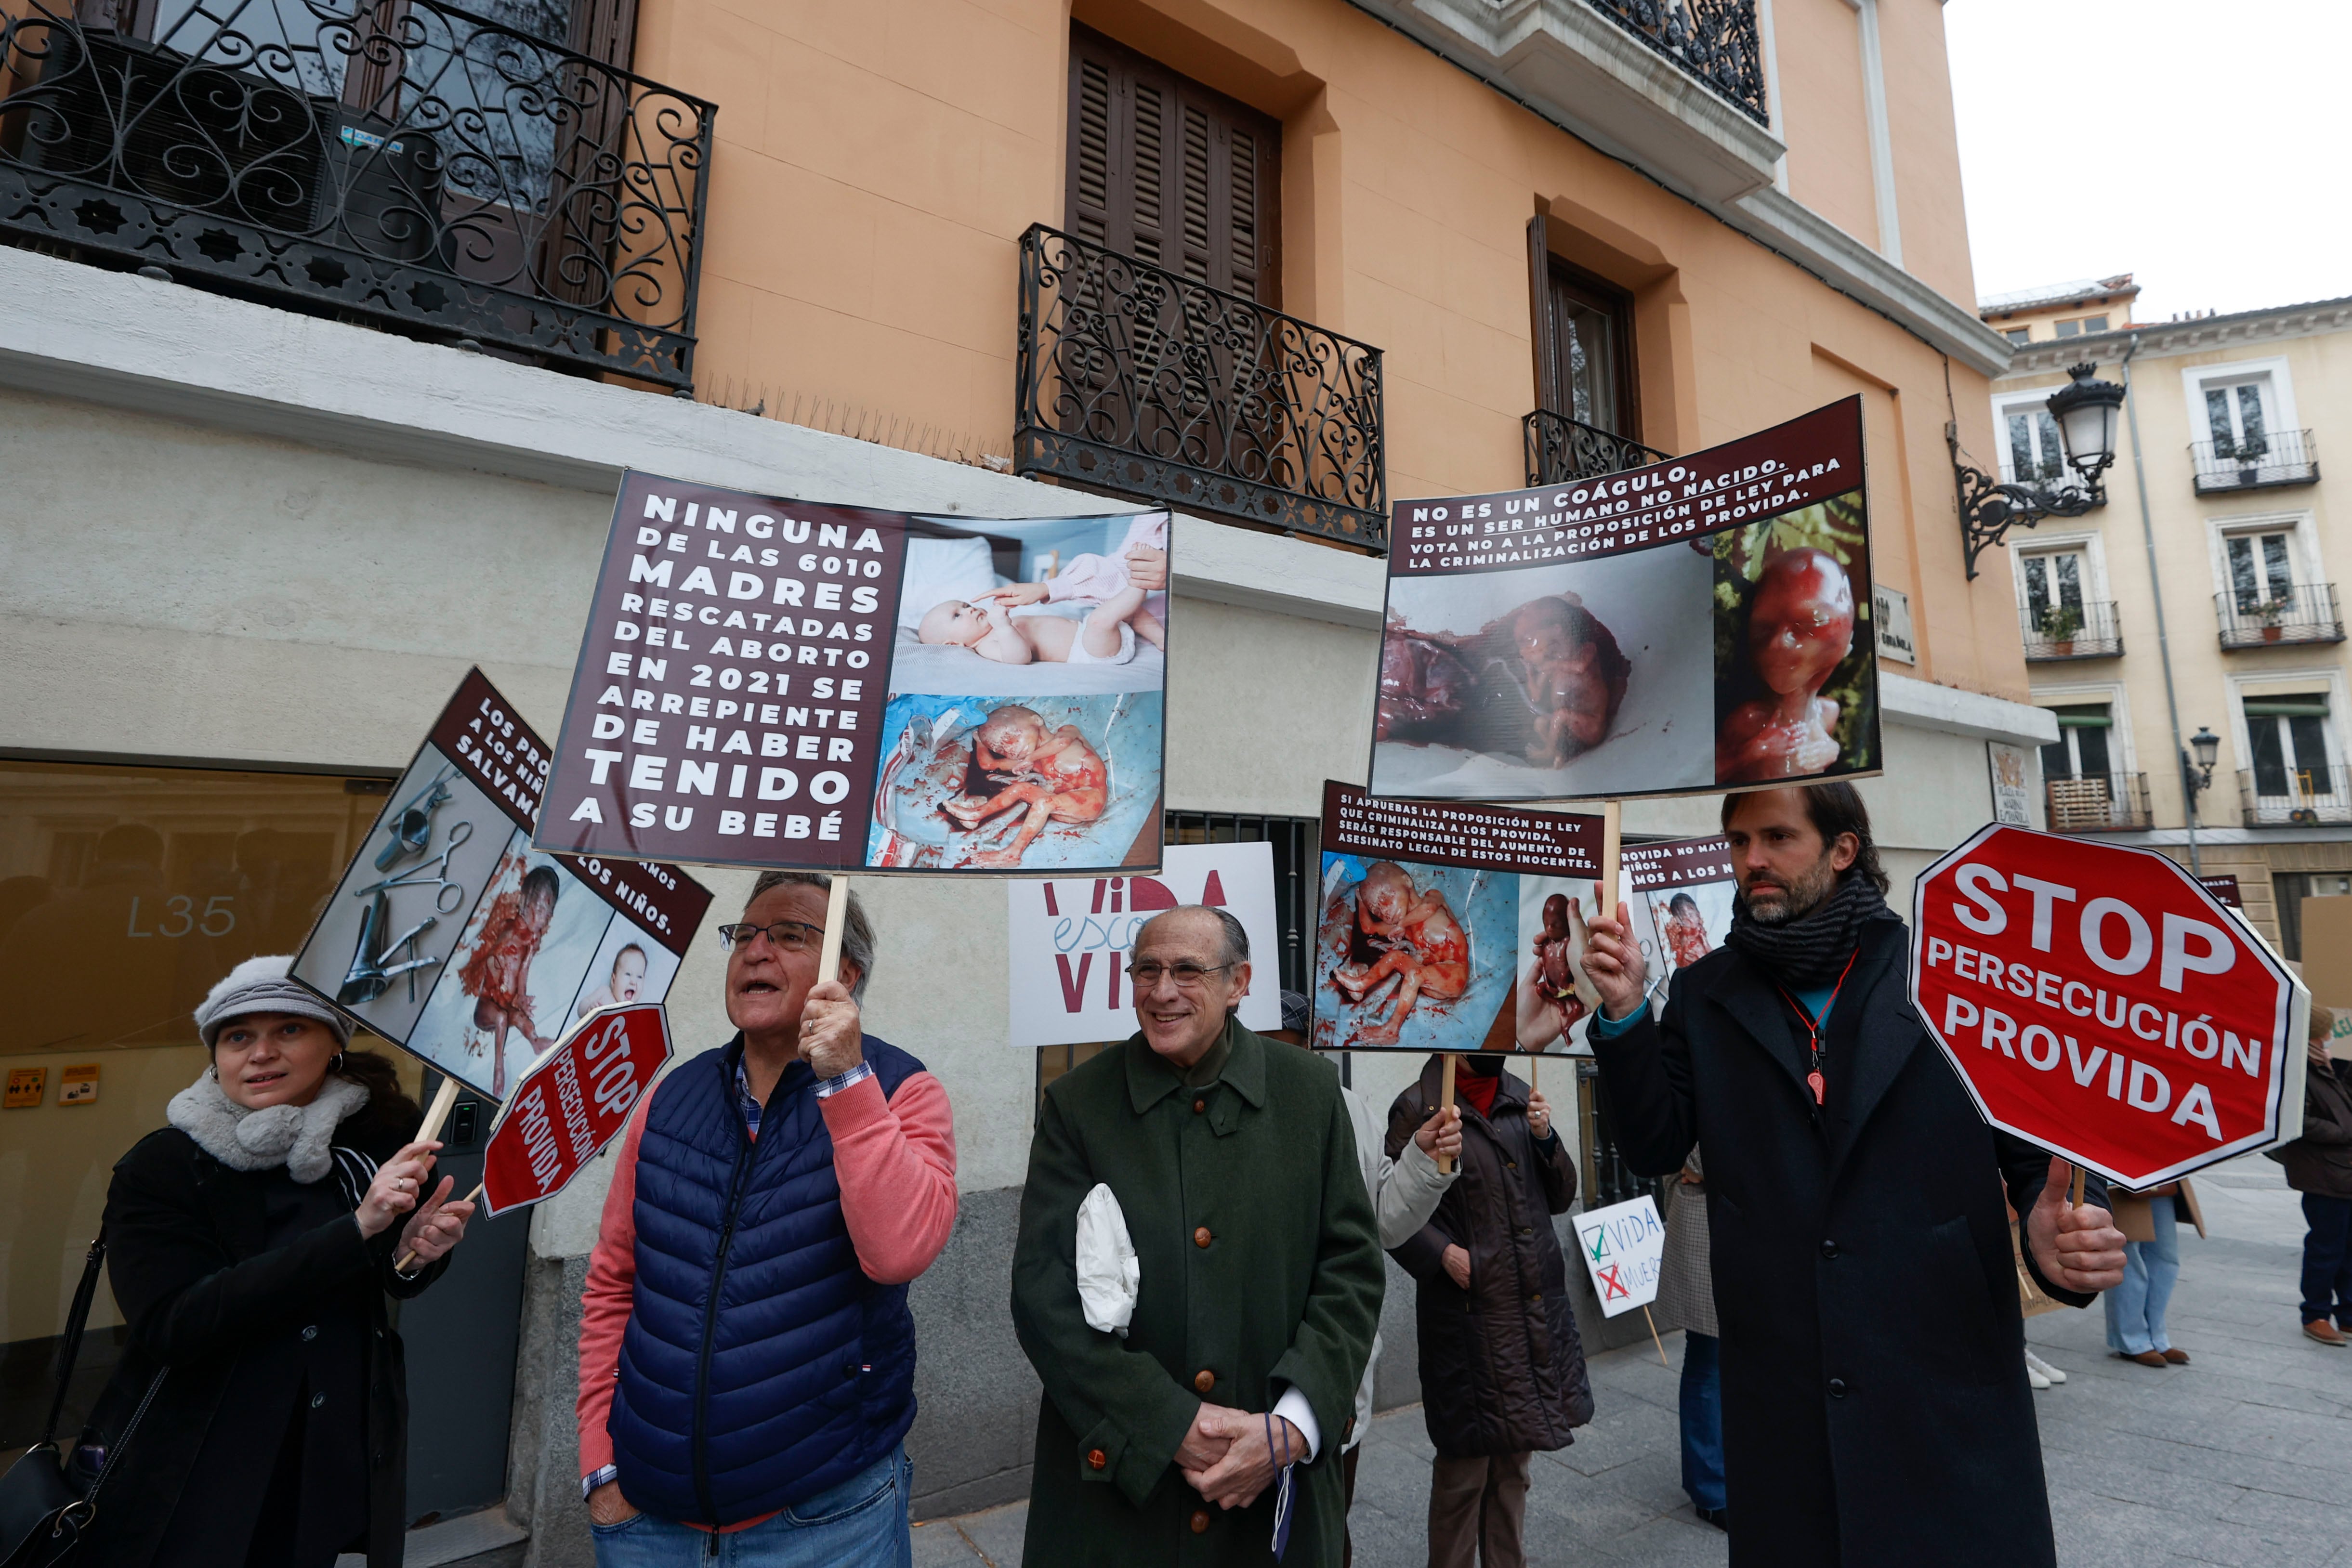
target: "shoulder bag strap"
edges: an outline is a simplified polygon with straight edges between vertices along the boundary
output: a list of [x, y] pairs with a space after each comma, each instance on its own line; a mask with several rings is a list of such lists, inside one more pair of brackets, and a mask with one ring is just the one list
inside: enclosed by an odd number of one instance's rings
[[73, 1297], [59, 1345], [55, 1392], [44, 1427], [43, 1443], [53, 1441], [67, 1400], [69, 1385], [107, 1250], [106, 1236], [103, 1225], [88, 1249], [84, 1272]]

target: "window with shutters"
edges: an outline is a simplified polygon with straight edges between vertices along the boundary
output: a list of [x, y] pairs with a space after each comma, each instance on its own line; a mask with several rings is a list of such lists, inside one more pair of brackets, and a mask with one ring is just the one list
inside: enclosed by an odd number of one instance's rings
[[1554, 257], [1549, 257], [1546, 276], [1548, 340], [1542, 347], [1542, 393], [1545, 408], [1598, 430], [1638, 440], [1640, 432], [1633, 374], [1631, 296]]
[[1263, 304], [1279, 307], [1278, 218], [1280, 123], [1085, 27], [1072, 28], [1070, 136], [1066, 230], [1078, 237]]

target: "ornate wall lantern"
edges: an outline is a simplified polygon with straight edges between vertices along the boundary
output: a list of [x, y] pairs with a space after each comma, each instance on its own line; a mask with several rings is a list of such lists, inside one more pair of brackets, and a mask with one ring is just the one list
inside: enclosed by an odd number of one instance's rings
[[1947, 426], [1948, 445], [1953, 461], [1969, 580], [1977, 577], [1977, 559], [1984, 549], [1999, 546], [2011, 527], [2032, 527], [2047, 517], [2079, 517], [2105, 502], [2101, 477], [2115, 460], [2118, 417], [2126, 393], [2124, 387], [2092, 378], [2096, 366], [2087, 362], [2068, 368], [2072, 382], [2051, 395], [2046, 405], [2058, 427], [2067, 464], [2076, 476], [2056, 486], [2002, 483], [1966, 462], [1958, 443], [1957, 423]]

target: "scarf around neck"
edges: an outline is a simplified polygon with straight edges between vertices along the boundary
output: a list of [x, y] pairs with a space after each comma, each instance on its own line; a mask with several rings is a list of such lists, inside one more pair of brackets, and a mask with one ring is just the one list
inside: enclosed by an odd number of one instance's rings
[[1735, 900], [1733, 923], [1725, 940], [1779, 983], [1798, 987], [1825, 986], [1835, 982], [1859, 945], [1866, 925], [1881, 919], [1897, 919], [1874, 885], [1858, 873], [1848, 871], [1821, 904], [1796, 920], [1768, 927], [1750, 917], [1745, 899]]
[[307, 1105], [280, 1104], [253, 1111], [228, 1099], [214, 1071], [209, 1068], [193, 1083], [174, 1096], [167, 1106], [167, 1121], [222, 1164], [239, 1171], [260, 1171], [284, 1165], [296, 1182], [307, 1185], [321, 1178], [332, 1166], [331, 1145], [337, 1126], [368, 1103], [369, 1090], [352, 1079], [330, 1074], [316, 1099]]

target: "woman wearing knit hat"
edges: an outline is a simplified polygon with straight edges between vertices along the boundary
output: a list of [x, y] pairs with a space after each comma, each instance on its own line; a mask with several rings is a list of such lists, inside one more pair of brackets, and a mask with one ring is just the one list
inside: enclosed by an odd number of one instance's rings
[[[395, 1568], [404, 1555], [405, 1423], [404, 1356], [384, 1301], [416, 1296], [440, 1274], [474, 1209], [432, 1175], [436, 1142], [410, 1142], [422, 1118], [384, 1056], [349, 1048], [350, 1025], [315, 994], [288, 979], [288, 956], [250, 958], [213, 988], [194, 1017], [213, 1064], [168, 1104], [168, 1126], [143, 1138], [116, 1165], [104, 1215], [110, 1279], [131, 1336], [73, 1458], [79, 1479], [87, 1487], [143, 1398], [152, 1398], [106, 1477], [80, 1560], [118, 1568], [326, 1568], [341, 1552], [365, 1552], [370, 1568]], [[418, 1256], [405, 1274], [394, 1263], [412, 1248]]]

